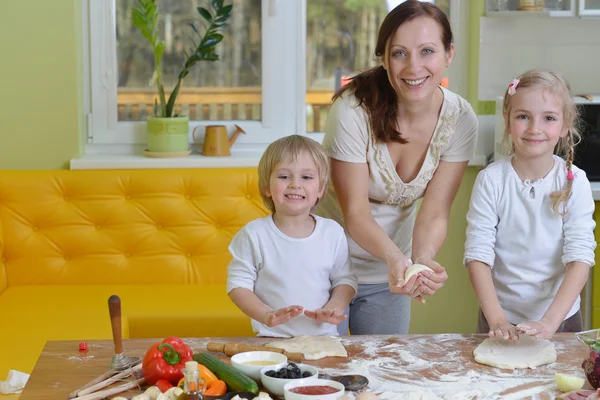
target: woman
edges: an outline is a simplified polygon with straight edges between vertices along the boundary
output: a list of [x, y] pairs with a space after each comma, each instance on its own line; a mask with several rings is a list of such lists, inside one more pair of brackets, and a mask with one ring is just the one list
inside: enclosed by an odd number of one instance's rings
[[[351, 334], [406, 334], [410, 324], [410, 296], [422, 302], [424, 296], [430, 296], [442, 287], [447, 278], [446, 272], [434, 259], [445, 239], [450, 210], [468, 162], [473, 154], [478, 126], [476, 116], [468, 102], [457, 95], [440, 86], [445, 71], [451, 63], [454, 51], [451, 27], [445, 14], [432, 3], [409, 0], [396, 7], [387, 15], [380, 28], [375, 52], [382, 65], [356, 75], [351, 82], [336, 93], [329, 115], [323, 144], [332, 162], [332, 184], [316, 212], [334, 219], [344, 225], [349, 236], [350, 251], [359, 281], [358, 294], [351, 304], [349, 321]], [[413, 262], [428, 265], [433, 271], [419, 274], [404, 282], [405, 269]], [[417, 200], [422, 197], [423, 201], [417, 214]]]

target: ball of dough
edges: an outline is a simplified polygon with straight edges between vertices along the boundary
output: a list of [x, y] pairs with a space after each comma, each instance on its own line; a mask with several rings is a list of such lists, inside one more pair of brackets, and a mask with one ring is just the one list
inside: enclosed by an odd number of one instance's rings
[[423, 271], [429, 271], [433, 272], [433, 270], [425, 265], [421, 264], [414, 264], [407, 268], [405, 273], [404, 282], [406, 282], [414, 275], [419, 273]]
[[355, 400], [377, 400], [377, 396], [373, 393], [369, 392], [364, 392], [359, 394], [358, 394]]

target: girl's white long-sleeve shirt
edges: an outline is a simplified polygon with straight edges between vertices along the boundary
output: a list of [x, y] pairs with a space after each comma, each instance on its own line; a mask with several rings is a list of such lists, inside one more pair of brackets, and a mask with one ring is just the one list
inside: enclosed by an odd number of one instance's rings
[[[346, 237], [343, 228], [333, 220], [315, 216], [316, 226], [311, 235], [305, 238], [293, 238], [286, 235], [278, 229], [270, 216], [250, 222], [239, 231], [232, 240], [229, 250], [233, 257], [228, 267], [227, 293], [236, 288], [244, 288], [254, 292], [259, 299], [274, 310], [293, 305], [299, 305], [311, 311], [321, 308], [329, 301], [333, 288], [344, 283], [357, 290], [357, 279], [352, 269]], [[269, 327], [258, 321], [252, 319], [252, 327], [258, 336], [287, 337], [306, 335], [338, 335], [337, 326], [327, 323], [317, 322], [301, 314], [288, 322], [274, 327]]]
[[[566, 162], [561, 158], [554, 155], [554, 166], [547, 176], [534, 182], [522, 181], [512, 166], [510, 157], [493, 163], [478, 174], [472, 193], [467, 219], [468, 224], [464, 259], [465, 265], [470, 261], [481, 261], [492, 268], [492, 276], [499, 302], [509, 322], [514, 324], [541, 319], [555, 297], [566, 273], [566, 264], [577, 261], [593, 266], [596, 243], [594, 237], [595, 222], [593, 218], [594, 202], [590, 184], [584, 172], [575, 166], [571, 167], [575, 177], [572, 186], [572, 194], [566, 205], [566, 214], [563, 218], [552, 211], [550, 193], [563, 189], [567, 179]], [[579, 296], [566, 317], [570, 317], [579, 310], [580, 300]]]

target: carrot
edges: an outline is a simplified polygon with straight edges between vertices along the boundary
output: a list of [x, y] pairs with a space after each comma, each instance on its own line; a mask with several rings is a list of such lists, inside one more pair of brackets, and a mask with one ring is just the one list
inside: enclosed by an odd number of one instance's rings
[[225, 382], [221, 380], [215, 380], [217, 381], [213, 381], [210, 385], [208, 385], [207, 389], [204, 393], [205, 395], [212, 396], [219, 396], [224, 395], [227, 391], [227, 386]]

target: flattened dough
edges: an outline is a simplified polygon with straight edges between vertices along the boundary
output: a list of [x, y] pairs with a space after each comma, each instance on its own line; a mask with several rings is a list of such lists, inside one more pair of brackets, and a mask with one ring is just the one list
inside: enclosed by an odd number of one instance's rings
[[348, 355], [346, 350], [342, 344], [340, 337], [330, 336], [299, 336], [289, 339], [277, 341], [266, 344], [266, 346], [284, 349], [286, 352], [298, 352], [303, 353], [306, 360], [316, 360], [327, 357], [347, 357]]
[[406, 282], [414, 275], [420, 272], [425, 271], [432, 271], [433, 273], [433, 270], [425, 265], [421, 264], [413, 264], [406, 269], [405, 273], [404, 282]]
[[538, 366], [555, 362], [557, 357], [557, 353], [554, 344], [548, 340], [544, 339], [537, 339], [532, 336], [521, 334], [517, 343], [503, 338], [486, 338], [480, 345], [476, 347], [473, 353], [476, 362], [494, 367], [505, 369], [528, 368], [534, 369]]

